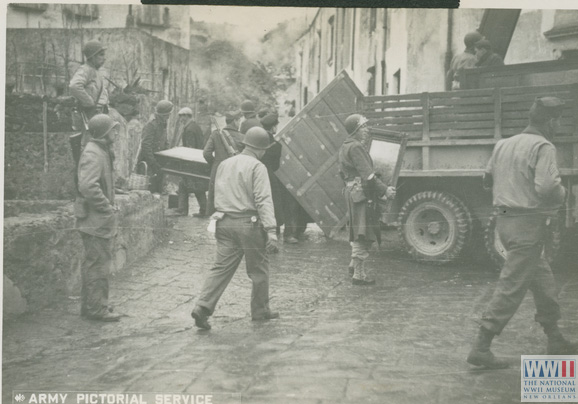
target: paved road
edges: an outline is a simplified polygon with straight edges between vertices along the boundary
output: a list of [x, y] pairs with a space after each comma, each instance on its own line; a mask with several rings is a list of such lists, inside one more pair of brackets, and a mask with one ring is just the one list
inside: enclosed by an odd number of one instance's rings
[[[308, 240], [297, 245], [284, 245], [271, 262], [271, 307], [281, 312], [281, 319], [264, 323], [251, 323], [249, 311], [250, 283], [241, 266], [211, 320], [214, 329], [208, 332], [196, 331], [189, 316], [207, 269], [212, 265], [216, 242], [205, 232], [207, 221], [190, 217], [177, 219], [166, 243], [113, 279], [111, 295], [117, 311], [127, 314], [118, 325], [87, 322], [78, 317], [78, 299], [68, 299], [41, 312], [3, 323], [3, 400], [10, 403], [13, 390], [186, 393], [191, 394], [213, 393], [212, 403], [503, 403], [520, 402], [520, 354], [545, 354], [545, 338], [533, 318], [533, 300], [528, 296], [516, 316], [494, 344], [493, 350], [510, 358], [512, 368], [495, 372], [472, 369], [464, 360], [476, 329], [474, 321], [491, 295], [497, 274], [485, 265], [466, 263], [445, 268], [415, 263], [401, 252], [395, 232], [386, 232], [382, 250], [373, 252], [369, 264], [378, 286], [367, 288], [351, 286], [347, 273], [349, 246], [344, 240], [326, 240], [318, 230], [308, 229]], [[560, 296], [564, 318], [560, 325], [568, 335], [578, 335], [578, 278], [565, 278]]]

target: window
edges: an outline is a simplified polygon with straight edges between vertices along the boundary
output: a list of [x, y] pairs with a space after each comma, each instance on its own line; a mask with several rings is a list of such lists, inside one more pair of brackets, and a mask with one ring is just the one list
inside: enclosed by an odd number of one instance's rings
[[328, 64], [331, 64], [333, 60], [334, 56], [334, 43], [335, 27], [334, 23], [335, 21], [335, 17], [331, 16], [328, 21], [329, 28], [328, 30], [329, 34], [328, 39]]
[[395, 93], [393, 94], [400, 94], [401, 92], [401, 71], [400, 69], [393, 75], [394, 81], [394, 89]]
[[371, 11], [370, 12], [369, 29], [370, 33], [374, 32], [376, 30], [377, 24], [377, 9], [375, 8], [373, 8], [369, 10]]

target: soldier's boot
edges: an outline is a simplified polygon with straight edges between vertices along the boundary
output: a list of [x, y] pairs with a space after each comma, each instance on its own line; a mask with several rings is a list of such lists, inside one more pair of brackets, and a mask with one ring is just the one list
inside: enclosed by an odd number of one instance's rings
[[348, 266], [348, 271], [350, 276], [353, 276], [354, 274], [354, 268], [355, 262], [354, 264], [354, 259], [352, 258]]
[[203, 218], [208, 216], [207, 213], [207, 198], [205, 193], [203, 192], [196, 192], [195, 195], [199, 205], [199, 212], [192, 215], [195, 217]]
[[177, 212], [179, 215], [188, 216], [189, 210], [189, 197], [188, 193], [182, 192], [181, 191], [178, 195], [178, 207]]
[[483, 327], [481, 327], [471, 350], [466, 360], [469, 363], [476, 366], [482, 366], [491, 369], [503, 369], [509, 366], [505, 360], [495, 357], [490, 350], [490, 347], [495, 334]]
[[545, 333], [548, 337], [547, 348], [547, 355], [574, 355], [578, 354], [578, 343], [573, 343], [565, 339], [561, 333], [558, 327], [557, 322], [553, 322], [549, 323], [541, 323]]
[[368, 286], [376, 284], [375, 280], [368, 278], [368, 277], [365, 271], [364, 265], [364, 261], [358, 258], [353, 258], [354, 268], [354, 272], [352, 280], [352, 285], [364, 286]]

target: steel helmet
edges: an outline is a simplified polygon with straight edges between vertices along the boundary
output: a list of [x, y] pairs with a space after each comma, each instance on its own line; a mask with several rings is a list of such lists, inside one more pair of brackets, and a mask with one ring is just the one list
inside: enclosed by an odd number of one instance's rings
[[246, 145], [252, 147], [256, 149], [262, 150], [269, 149], [270, 145], [269, 135], [266, 130], [260, 127], [251, 127], [246, 133], [243, 142]]
[[353, 114], [346, 118], [344, 125], [349, 135], [353, 135], [354, 134], [364, 125], [369, 121], [363, 116], [359, 114]]
[[86, 43], [83, 48], [83, 53], [88, 60], [100, 52], [105, 50], [106, 49], [102, 44], [101, 42], [94, 40], [93, 40]]
[[241, 105], [241, 111], [244, 113], [251, 113], [255, 112], [255, 107], [252, 101], [249, 100], [245, 100]]
[[97, 114], [90, 119], [88, 123], [88, 127], [91, 135], [93, 138], [98, 139], [105, 137], [113, 128], [120, 124], [105, 114]]
[[193, 115], [193, 111], [189, 108], [187, 107], [183, 107], [185, 108], [180, 109], [178, 113], [178, 115]]
[[467, 33], [464, 38], [464, 42], [467, 48], [468, 47], [469, 48], [474, 46], [477, 42], [483, 39], [483, 37], [478, 31], [474, 31], [474, 32]]
[[157, 103], [156, 108], [156, 114], [163, 116], [167, 116], [168, 115], [172, 112], [173, 108], [173, 103], [167, 100], [162, 100]]

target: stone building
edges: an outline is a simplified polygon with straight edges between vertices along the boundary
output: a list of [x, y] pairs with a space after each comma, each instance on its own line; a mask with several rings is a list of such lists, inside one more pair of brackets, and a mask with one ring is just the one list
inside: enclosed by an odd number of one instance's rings
[[[463, 38], [465, 34], [478, 28], [484, 17], [485, 9], [448, 9], [320, 8], [309, 27], [296, 42], [293, 47], [297, 80], [299, 87], [298, 110], [317, 94], [342, 70], [346, 70], [361, 90], [368, 95], [383, 95], [446, 90], [445, 74], [452, 56], [464, 50]], [[553, 60], [563, 57], [573, 57], [578, 50], [578, 10], [521, 10], [505, 57], [506, 64]]]

